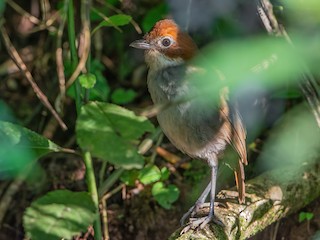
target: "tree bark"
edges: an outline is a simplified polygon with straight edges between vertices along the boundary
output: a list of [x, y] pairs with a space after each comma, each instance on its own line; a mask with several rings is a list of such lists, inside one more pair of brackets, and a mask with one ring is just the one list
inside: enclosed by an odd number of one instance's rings
[[[215, 214], [225, 226], [223, 227], [213, 223], [208, 224], [204, 229], [190, 230], [180, 236], [180, 233], [183, 228], [179, 229], [169, 237], [170, 240], [177, 239], [181, 240], [188, 239], [217, 239], [221, 240], [230, 239], [246, 239], [251, 236], [262, 230], [272, 223], [302, 208], [320, 196], [320, 163], [314, 160], [307, 163], [274, 170], [263, 174], [247, 182], [246, 186], [247, 190], [246, 199], [246, 204], [240, 206], [237, 202], [237, 191], [222, 190], [217, 196], [218, 201], [225, 202], [226, 207], [215, 207]], [[208, 209], [202, 209], [203, 213], [208, 213]]]

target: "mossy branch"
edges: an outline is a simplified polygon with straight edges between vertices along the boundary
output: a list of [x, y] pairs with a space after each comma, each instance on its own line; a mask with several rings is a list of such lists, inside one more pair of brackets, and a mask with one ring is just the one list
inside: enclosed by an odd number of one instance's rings
[[[274, 170], [263, 174], [251, 180], [246, 183], [247, 190], [245, 206], [237, 204], [237, 193], [234, 191], [228, 191], [224, 190], [219, 193], [217, 198], [226, 203], [227, 208], [219, 207], [215, 207], [215, 214], [225, 224], [225, 228], [213, 223], [209, 224], [202, 230], [191, 230], [184, 234], [180, 235], [181, 228], [174, 232], [169, 239], [177, 239], [181, 240], [188, 239], [246, 239], [264, 229], [272, 223], [297, 211], [313, 201], [315, 199], [320, 196], [320, 166], [319, 162], [311, 161], [310, 162], [284, 168]], [[203, 209], [205, 213], [209, 209]]]

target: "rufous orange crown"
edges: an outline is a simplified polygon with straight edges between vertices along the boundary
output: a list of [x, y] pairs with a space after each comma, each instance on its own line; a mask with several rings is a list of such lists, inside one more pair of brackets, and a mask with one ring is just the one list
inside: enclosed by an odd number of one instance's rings
[[197, 47], [191, 37], [186, 33], [180, 30], [178, 26], [173, 20], [169, 19], [165, 19], [157, 22], [154, 26], [151, 31], [144, 36], [144, 39], [149, 43], [156, 42], [160, 39], [165, 37], [169, 37], [175, 41], [168, 48], [158, 49], [169, 58], [181, 58], [184, 60], [189, 60], [195, 55], [197, 51]]

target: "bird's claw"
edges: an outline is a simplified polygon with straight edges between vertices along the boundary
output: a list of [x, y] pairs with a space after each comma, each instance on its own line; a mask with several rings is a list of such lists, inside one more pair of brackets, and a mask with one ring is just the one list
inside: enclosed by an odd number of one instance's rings
[[218, 218], [213, 215], [214, 216], [207, 215], [209, 216], [198, 218], [191, 218], [189, 219], [189, 223], [184, 227], [180, 233], [180, 235], [181, 235], [187, 232], [191, 229], [196, 230], [202, 229], [211, 221], [215, 222], [214, 223], [223, 227], [225, 226], [222, 222], [222, 221], [218, 219]]
[[[183, 226], [185, 223], [188, 216], [192, 216], [190, 217], [192, 218], [198, 213], [200, 209], [204, 208], [208, 208], [210, 207], [210, 203], [195, 203], [183, 216], [180, 221], [181, 226]], [[225, 204], [221, 202], [215, 202], [214, 205], [214, 207], [221, 206], [227, 208], [226, 204]]]

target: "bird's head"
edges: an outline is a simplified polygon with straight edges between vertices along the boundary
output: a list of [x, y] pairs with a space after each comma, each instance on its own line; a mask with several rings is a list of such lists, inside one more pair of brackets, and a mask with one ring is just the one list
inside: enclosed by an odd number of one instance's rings
[[164, 68], [181, 64], [190, 59], [196, 54], [197, 49], [196, 45], [190, 36], [186, 33], [180, 30], [177, 24], [173, 20], [165, 19], [166, 20], [161, 20], [156, 23], [150, 32], [145, 35], [143, 39], [134, 41], [129, 45], [132, 47], [145, 50], [145, 59], [150, 69], [155, 70], [162, 69]]

